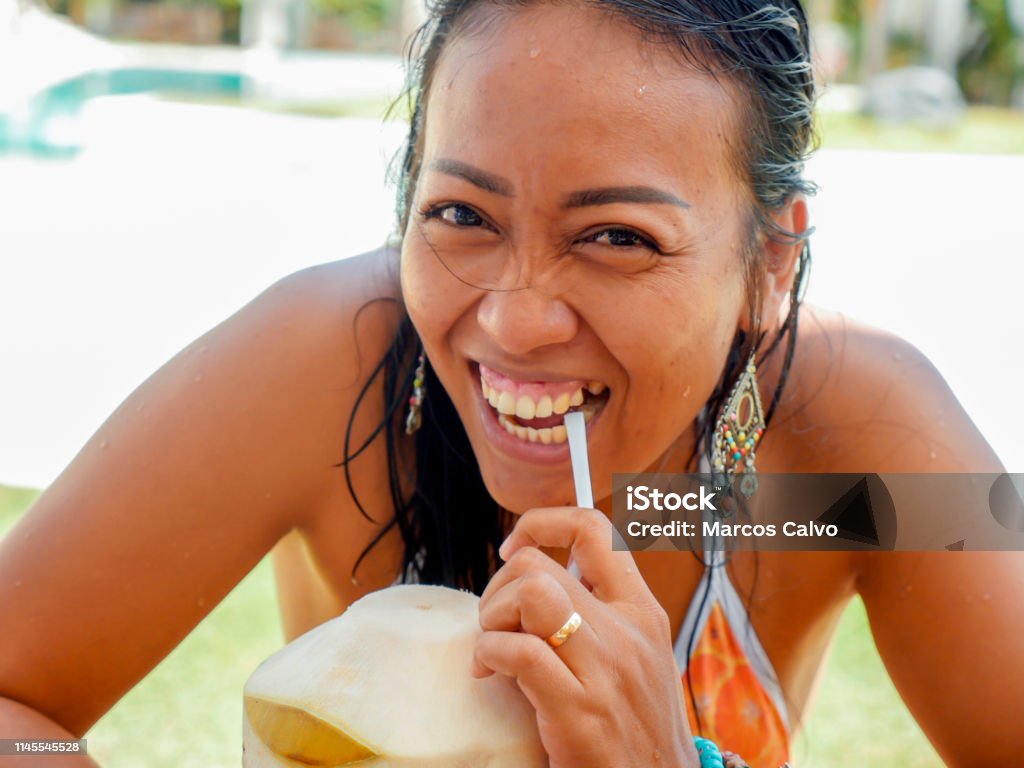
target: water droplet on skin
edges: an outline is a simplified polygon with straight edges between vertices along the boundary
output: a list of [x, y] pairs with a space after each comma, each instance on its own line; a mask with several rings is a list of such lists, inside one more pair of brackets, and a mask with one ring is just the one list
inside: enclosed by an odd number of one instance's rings
[[691, 392], [691, 386], [688, 384], [685, 390], [682, 394], [683, 399], [684, 398], [688, 398]]
[[538, 57], [540, 53], [540, 48], [535, 47], [530, 49], [529, 56], [532, 60]]
[[105, 450], [108, 446], [108, 441], [106, 440], [102, 440], [100, 444], [100, 448]]
[[895, 361], [902, 361], [903, 357], [902, 353], [897, 352], [892, 354], [892, 359]]
[[21, 579], [17, 579], [16, 581], [15, 579], [14, 585], [15, 587], [19, 587], [22, 585], [22, 581]]
[[929, 460], [933, 460], [937, 458], [937, 454], [934, 450], [929, 453]]
[[642, 98], [645, 93], [647, 89], [645, 85], [641, 85], [636, 89], [635, 94], [637, 98]]

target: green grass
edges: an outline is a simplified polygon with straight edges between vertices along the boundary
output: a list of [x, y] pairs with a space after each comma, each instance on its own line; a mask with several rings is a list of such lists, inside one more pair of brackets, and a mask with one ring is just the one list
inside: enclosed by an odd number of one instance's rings
[[973, 106], [961, 121], [950, 129], [937, 129], [911, 124], [886, 124], [857, 113], [831, 112], [819, 112], [816, 126], [824, 148], [845, 149], [1000, 154], [1024, 154], [1024, 112]]
[[[270, 560], [267, 556], [177, 648], [115, 706], [87, 734], [89, 753], [105, 768], [209, 768], [241, 765], [242, 685], [259, 663], [283, 644]], [[0, 486], [0, 538], [39, 493]]]
[[[246, 678], [260, 661], [281, 646], [282, 639], [269, 559], [265, 559], [152, 673], [134, 688], [87, 734], [90, 752], [104, 768], [210, 768], [241, 764], [241, 691]], [[899, 765], [905, 768], [942, 766], [894, 690], [875, 650], [862, 602], [855, 599], [843, 617], [820, 692], [806, 730], [795, 746], [793, 763], [801, 768], [860, 768], [865, 765]], [[0, 536], [4, 535], [36, 496], [36, 491], [0, 487]]]
[[869, 765], [898, 765], [902, 768], [932, 768], [944, 765], [902, 702], [885, 669], [873, 642], [863, 601], [856, 597], [842, 616], [820, 691], [813, 705], [805, 731], [799, 736], [793, 751], [794, 763], [801, 768], [850, 768]]

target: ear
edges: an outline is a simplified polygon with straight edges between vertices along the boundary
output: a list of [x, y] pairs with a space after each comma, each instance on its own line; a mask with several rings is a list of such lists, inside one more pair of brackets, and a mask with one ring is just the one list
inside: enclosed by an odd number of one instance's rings
[[[782, 322], [782, 307], [788, 304], [787, 295], [791, 290], [803, 245], [802, 241], [782, 237], [772, 232], [764, 232], [761, 236], [760, 248], [764, 265], [761, 313], [761, 331], [770, 332], [779, 328]], [[808, 208], [805, 196], [798, 193], [791, 196], [785, 205], [771, 216], [779, 230], [800, 234], [807, 231], [809, 220]], [[739, 326], [746, 332], [752, 331], [745, 312]]]

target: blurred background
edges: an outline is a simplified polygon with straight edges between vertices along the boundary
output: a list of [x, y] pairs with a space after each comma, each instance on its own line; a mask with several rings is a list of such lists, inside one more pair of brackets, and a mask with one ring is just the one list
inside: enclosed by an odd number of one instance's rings
[[[425, 16], [419, 0], [0, 0], [0, 487], [0, 536], [24, 512], [128, 393], [171, 356], [279, 278], [297, 269], [359, 253], [382, 244], [393, 226], [393, 192], [385, 171], [406, 130], [404, 107], [384, 115], [402, 87], [401, 46]], [[812, 202], [814, 265], [808, 299], [907, 337], [932, 359], [1010, 471], [1024, 471], [1021, 418], [1013, 398], [1024, 375], [1020, 223], [1024, 217], [1024, 0], [815, 0], [809, 3], [822, 95], [818, 126], [822, 146], [806, 172], [821, 188]], [[90, 750], [105, 767], [237, 765], [240, 761], [241, 686], [253, 667], [283, 643], [269, 562], [265, 560], [173, 653], [88, 733]], [[897, 696], [876, 654], [861, 603], [855, 600], [845, 614], [812, 715], [794, 755], [796, 766], [859, 766], [878, 759], [909, 766], [941, 766]]]

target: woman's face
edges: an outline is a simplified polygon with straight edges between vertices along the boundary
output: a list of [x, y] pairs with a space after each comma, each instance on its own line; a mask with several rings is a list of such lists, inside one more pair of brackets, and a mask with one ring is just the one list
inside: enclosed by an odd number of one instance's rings
[[682, 64], [668, 49], [642, 43], [638, 31], [599, 12], [570, 5], [538, 5], [514, 12], [478, 11], [493, 16], [485, 26], [457, 35], [441, 57], [429, 96], [421, 172], [403, 242], [401, 277], [406, 304], [432, 365], [459, 411], [491, 495], [511, 511], [573, 502], [572, 477], [561, 412], [579, 402], [589, 414], [588, 438], [595, 499], [611, 493], [611, 473], [650, 470], [679, 440], [679, 459], [689, 456], [695, 418], [717, 383], [736, 329], [746, 311], [740, 252], [746, 236], [744, 189], [735, 172], [736, 107], [727, 86]]

